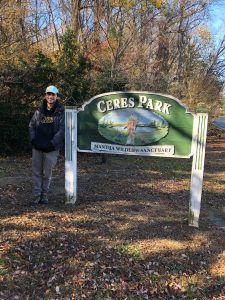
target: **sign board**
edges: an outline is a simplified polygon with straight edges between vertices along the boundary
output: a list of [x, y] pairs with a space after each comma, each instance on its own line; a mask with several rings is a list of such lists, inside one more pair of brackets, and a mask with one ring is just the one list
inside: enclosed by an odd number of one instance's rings
[[192, 154], [192, 141], [193, 123], [194, 117], [178, 99], [167, 95], [144, 92], [114, 92], [100, 95], [93, 98], [88, 102], [84, 104], [78, 112], [78, 151], [85, 152], [96, 152], [131, 155], [163, 156], [184, 157], [190, 157]]
[[192, 158], [191, 185], [190, 194], [189, 217], [189, 226], [198, 227], [200, 211], [202, 189], [208, 116], [206, 113], [192, 114], [187, 109], [178, 99], [168, 95], [139, 91], [141, 92], [115, 92], [102, 94], [92, 98], [87, 102], [78, 110], [71, 108], [66, 108], [65, 141], [65, 179], [66, 203], [75, 203], [77, 196], [77, 151], [84, 152], [105, 153], [129, 155], [158, 156], [165, 157]]

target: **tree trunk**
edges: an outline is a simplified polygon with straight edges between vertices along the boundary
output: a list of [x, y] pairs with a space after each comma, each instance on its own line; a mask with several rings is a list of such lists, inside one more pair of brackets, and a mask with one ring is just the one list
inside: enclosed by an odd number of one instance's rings
[[72, 11], [71, 15], [72, 21], [72, 29], [74, 32], [76, 39], [78, 40], [80, 28], [80, 0], [72, 0]]

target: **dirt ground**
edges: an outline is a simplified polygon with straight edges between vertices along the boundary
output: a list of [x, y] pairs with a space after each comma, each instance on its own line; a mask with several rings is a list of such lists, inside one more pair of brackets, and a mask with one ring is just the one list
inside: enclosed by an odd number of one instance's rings
[[162, 299], [198, 299], [225, 300], [225, 134], [220, 137], [208, 137], [207, 142], [202, 203], [199, 228], [188, 227], [188, 216], [192, 159], [177, 159], [108, 155], [106, 163], [102, 164], [100, 155], [78, 153], [78, 199], [76, 205], [64, 205], [64, 159], [61, 155], [54, 173], [48, 205], [29, 206], [32, 197], [31, 160], [29, 156], [0, 158], [0, 299], [91, 299], [105, 300]]

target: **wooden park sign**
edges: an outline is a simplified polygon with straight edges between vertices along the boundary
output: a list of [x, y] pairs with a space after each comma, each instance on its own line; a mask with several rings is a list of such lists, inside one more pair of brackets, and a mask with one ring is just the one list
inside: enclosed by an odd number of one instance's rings
[[66, 140], [65, 165], [66, 171], [65, 178], [66, 200], [69, 203], [75, 203], [77, 195], [77, 151], [84, 152], [116, 154], [166, 157], [187, 158], [193, 157], [192, 168], [189, 219], [189, 225], [198, 227], [202, 189], [208, 114], [203, 113], [199, 114], [192, 114], [187, 109], [179, 100], [171, 96], [147, 92], [115, 92], [102, 94], [94, 97], [87, 102], [78, 110], [71, 108], [66, 108]]

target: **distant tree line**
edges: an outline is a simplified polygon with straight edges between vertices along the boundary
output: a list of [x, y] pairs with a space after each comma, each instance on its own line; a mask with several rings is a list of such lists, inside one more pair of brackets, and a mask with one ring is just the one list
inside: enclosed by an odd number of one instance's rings
[[100, 93], [121, 90], [140, 90], [165, 93], [175, 96], [185, 103], [194, 111], [204, 108], [213, 116], [217, 113], [221, 106], [225, 69], [225, 35], [220, 41], [215, 42], [207, 26], [209, 11], [213, 5], [222, 5], [221, 1], [215, 0], [138, 0], [0, 0], [0, 89], [1, 93], [0, 106], [0, 153], [9, 153], [26, 152], [29, 148], [27, 128], [30, 117], [36, 107], [40, 105], [46, 85], [53, 84], [59, 87], [63, 104], [80, 106], [83, 102]]

